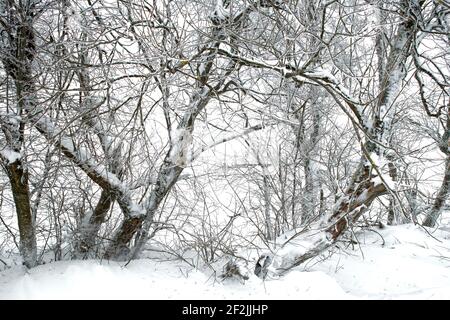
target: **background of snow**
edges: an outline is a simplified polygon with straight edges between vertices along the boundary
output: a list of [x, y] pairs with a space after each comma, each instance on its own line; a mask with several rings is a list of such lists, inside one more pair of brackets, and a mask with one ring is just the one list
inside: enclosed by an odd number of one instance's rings
[[[295, 269], [282, 278], [263, 281], [253, 275], [244, 284], [236, 280], [220, 281], [214, 278], [210, 272], [196, 270], [181, 262], [159, 262], [155, 260], [145, 259], [134, 261], [126, 266], [122, 263], [103, 261], [70, 261], [53, 263], [40, 266], [28, 271], [21, 267], [14, 267], [0, 273], [0, 299], [361, 299], [450, 299], [450, 230], [435, 230], [432, 238], [421, 227], [410, 225], [404, 225], [375, 230], [380, 233], [366, 231], [358, 235], [362, 247], [356, 246], [337, 253], [329, 259], [322, 261], [313, 261]], [[384, 237], [384, 246], [380, 236]]]

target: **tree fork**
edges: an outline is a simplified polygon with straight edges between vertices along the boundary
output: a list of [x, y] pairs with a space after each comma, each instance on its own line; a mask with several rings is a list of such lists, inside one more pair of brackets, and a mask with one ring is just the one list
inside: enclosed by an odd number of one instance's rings
[[76, 246], [76, 256], [81, 257], [86, 257], [89, 252], [91, 251], [95, 244], [95, 239], [102, 225], [111, 206], [114, 201], [114, 196], [107, 190], [103, 189], [101, 193], [100, 198], [95, 208], [93, 213], [89, 219], [87, 225], [82, 224], [81, 229], [81, 233], [80, 238]]
[[124, 220], [123, 221], [118, 231], [113, 238], [111, 243], [108, 247], [104, 255], [104, 258], [107, 259], [122, 260], [128, 258], [130, 250], [128, 246], [136, 232], [140, 229], [145, 218], [141, 216], [139, 217], [129, 217]]

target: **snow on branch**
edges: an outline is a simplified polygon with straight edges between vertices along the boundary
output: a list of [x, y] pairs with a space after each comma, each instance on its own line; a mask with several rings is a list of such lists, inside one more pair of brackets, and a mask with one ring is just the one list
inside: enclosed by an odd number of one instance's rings
[[[288, 64], [280, 66], [278, 60], [264, 60], [252, 58], [248, 58], [240, 56], [223, 49], [215, 49], [218, 54], [225, 56], [235, 61], [236, 63], [250, 67], [272, 70], [280, 74], [286, 78], [291, 78], [295, 81], [304, 84], [317, 85], [323, 87], [328, 91], [334, 93], [333, 98], [335, 99], [340, 98], [345, 101], [345, 102], [353, 114], [357, 119], [358, 124], [366, 128], [368, 127], [368, 122], [362, 115], [361, 103], [355, 98], [351, 96], [347, 89], [343, 87], [335, 77], [328, 71], [324, 69], [317, 68], [313, 70], [306, 70], [302, 68], [298, 68]], [[339, 106], [343, 106], [340, 102]]]
[[171, 143], [171, 148], [169, 156], [171, 163], [177, 166], [185, 167], [192, 157], [190, 148], [192, 144], [192, 134], [189, 128], [177, 128], [171, 135], [172, 140]]
[[109, 190], [116, 198], [125, 216], [140, 216], [145, 215], [145, 210], [132, 201], [130, 194], [130, 188], [125, 184], [113, 173], [108, 171], [104, 166], [97, 163], [89, 154], [86, 150], [76, 148], [71, 138], [63, 134], [56, 126], [48, 116], [40, 114], [34, 116], [35, 124], [36, 129], [49, 141], [53, 142], [63, 153], [69, 159], [88, 175], [92, 180], [105, 190]]
[[221, 139], [211, 144], [202, 147], [193, 153], [191, 160], [192, 161], [193, 161], [199, 157], [202, 153], [215, 147], [219, 145], [244, 136], [256, 131], [264, 129], [267, 125], [264, 125], [260, 124], [250, 127], [246, 128], [242, 133], [240, 133], [227, 137]]
[[15, 162], [21, 158], [21, 153], [15, 151], [7, 147], [3, 148], [5, 149], [0, 150], [0, 159], [7, 165], [13, 164]]

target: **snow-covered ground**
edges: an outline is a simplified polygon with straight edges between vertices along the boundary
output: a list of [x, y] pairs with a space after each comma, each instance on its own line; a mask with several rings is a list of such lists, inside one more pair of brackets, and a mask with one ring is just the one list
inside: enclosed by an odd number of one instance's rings
[[436, 230], [431, 238], [423, 228], [411, 225], [404, 225], [375, 230], [380, 233], [367, 231], [359, 235], [361, 246], [356, 245], [353, 250], [349, 248], [323, 261], [308, 264], [293, 270], [282, 278], [263, 281], [252, 275], [244, 284], [238, 281], [220, 281], [211, 276], [209, 272], [196, 270], [180, 262], [160, 262], [149, 259], [134, 261], [126, 266], [122, 263], [102, 261], [71, 261], [46, 264], [27, 271], [20, 267], [14, 267], [0, 273], [0, 299], [362, 299], [450, 299], [450, 230]]

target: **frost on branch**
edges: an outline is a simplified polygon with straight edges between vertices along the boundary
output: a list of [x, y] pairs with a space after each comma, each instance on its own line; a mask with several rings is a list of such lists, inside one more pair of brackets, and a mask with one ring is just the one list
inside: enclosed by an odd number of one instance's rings
[[211, 21], [216, 25], [219, 25], [225, 22], [229, 19], [230, 15], [230, 14], [229, 10], [225, 9], [223, 5], [223, 0], [217, 0], [216, 6], [214, 11], [213, 12], [210, 17]]
[[192, 157], [192, 134], [189, 129], [183, 128], [178, 128], [172, 133], [172, 137], [170, 154], [169, 158], [171, 163], [177, 166], [182, 167], [186, 167], [190, 161]]

